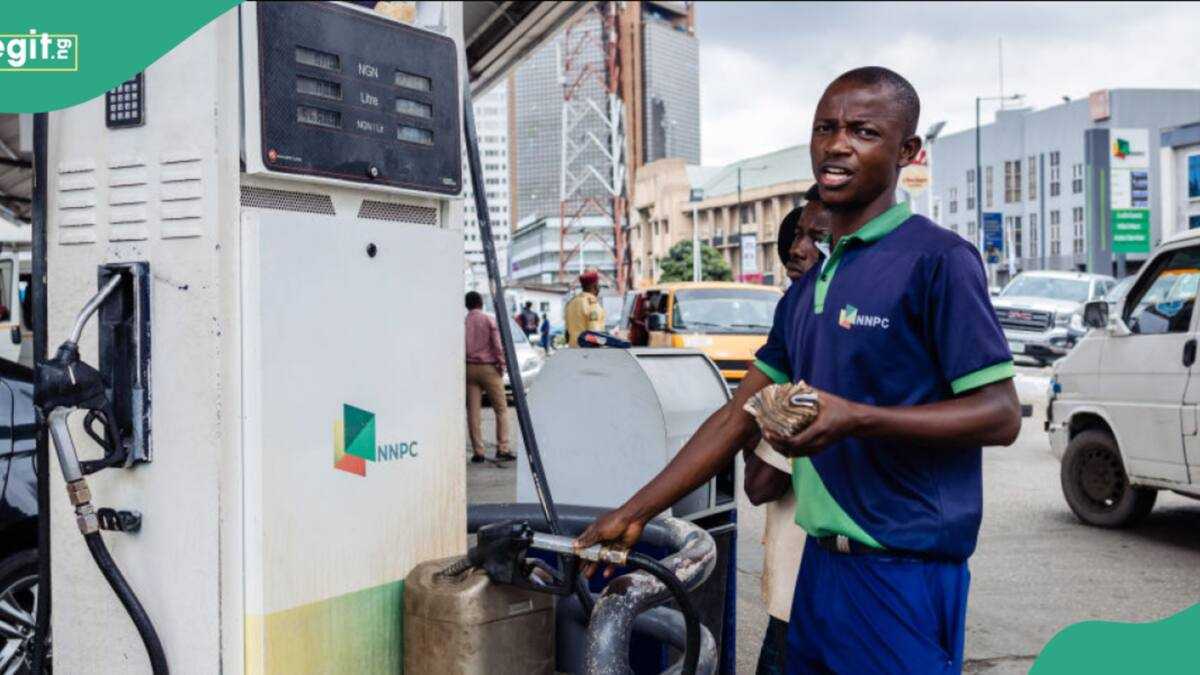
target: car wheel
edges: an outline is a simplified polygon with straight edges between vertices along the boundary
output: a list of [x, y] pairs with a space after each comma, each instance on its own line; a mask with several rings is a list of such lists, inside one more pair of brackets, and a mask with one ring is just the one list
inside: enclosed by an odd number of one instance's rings
[[1157, 496], [1157, 490], [1131, 486], [1125, 472], [1117, 444], [1110, 434], [1104, 431], [1092, 429], [1081, 432], [1070, 441], [1063, 455], [1060, 474], [1063, 493], [1068, 504], [1077, 517], [1085, 523], [1101, 527], [1118, 528], [1131, 525], [1143, 518], [1151, 511]]
[[[29, 550], [14, 554], [0, 562], [0, 673], [34, 673], [31, 664], [38, 597], [37, 551]], [[45, 672], [50, 672], [50, 654], [47, 648]]]

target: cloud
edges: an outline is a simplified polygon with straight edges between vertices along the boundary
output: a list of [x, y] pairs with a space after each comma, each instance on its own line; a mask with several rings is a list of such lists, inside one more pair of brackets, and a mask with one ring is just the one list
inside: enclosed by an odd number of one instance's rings
[[[825, 85], [840, 72], [862, 65], [885, 65], [909, 77], [923, 98], [922, 130], [936, 120], [947, 120], [946, 133], [971, 127], [974, 122], [974, 98], [999, 94], [998, 39], [1003, 39], [1005, 94], [1023, 93], [1026, 105], [1041, 109], [1059, 103], [1063, 95], [1079, 98], [1101, 88], [1200, 88], [1196, 68], [1196, 26], [1200, 26], [1200, 4], [991, 4], [703, 3], [697, 5], [697, 35], [700, 41], [703, 163], [720, 164], [806, 141], [814, 107]], [[984, 123], [990, 120], [995, 103], [985, 103]]]

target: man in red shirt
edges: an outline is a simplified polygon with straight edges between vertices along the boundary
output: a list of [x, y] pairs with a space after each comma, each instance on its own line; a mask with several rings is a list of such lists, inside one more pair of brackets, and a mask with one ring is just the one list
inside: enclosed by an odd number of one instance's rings
[[481, 463], [486, 458], [481, 430], [482, 393], [486, 391], [496, 418], [497, 442], [496, 459], [501, 460], [513, 460], [516, 456], [509, 451], [506, 397], [503, 379], [505, 360], [496, 319], [482, 311], [483, 303], [480, 293], [472, 291], [466, 294], [465, 302], [468, 312], [465, 319], [465, 340], [467, 407], [469, 435], [473, 450], [472, 463]]

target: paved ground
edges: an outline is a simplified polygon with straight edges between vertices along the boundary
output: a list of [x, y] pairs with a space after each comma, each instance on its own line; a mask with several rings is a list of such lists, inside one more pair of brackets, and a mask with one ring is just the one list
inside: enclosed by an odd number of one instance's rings
[[[1017, 385], [1023, 403], [1032, 403], [1035, 416], [1026, 420], [1015, 446], [984, 451], [984, 517], [978, 549], [971, 562], [972, 582], [966, 651], [966, 672], [999, 675], [1026, 672], [1038, 652], [1053, 635], [1070, 623], [1097, 618], [1133, 621], [1160, 619], [1197, 603], [1200, 595], [1200, 502], [1169, 494], [1161, 495], [1153, 513], [1139, 528], [1129, 531], [1109, 531], [1083, 526], [1073, 517], [1059, 493], [1059, 463], [1050, 453], [1041, 418], [1049, 369], [1018, 367]], [[762, 510], [739, 501], [738, 618], [738, 673], [752, 673], [767, 616], [760, 595]], [[518, 466], [468, 465], [468, 495], [471, 502], [513, 501], [516, 471], [529, 470], [523, 456]], [[495, 438], [490, 411], [485, 411], [485, 438]], [[511, 444], [520, 453], [519, 433], [513, 418]]]

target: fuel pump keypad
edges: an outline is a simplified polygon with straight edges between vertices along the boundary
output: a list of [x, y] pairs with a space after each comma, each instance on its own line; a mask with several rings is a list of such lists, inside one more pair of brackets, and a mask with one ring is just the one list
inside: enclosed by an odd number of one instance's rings
[[127, 80], [105, 94], [105, 105], [106, 127], [111, 128], [138, 126], [144, 124], [144, 74], [139, 72], [134, 78]]

